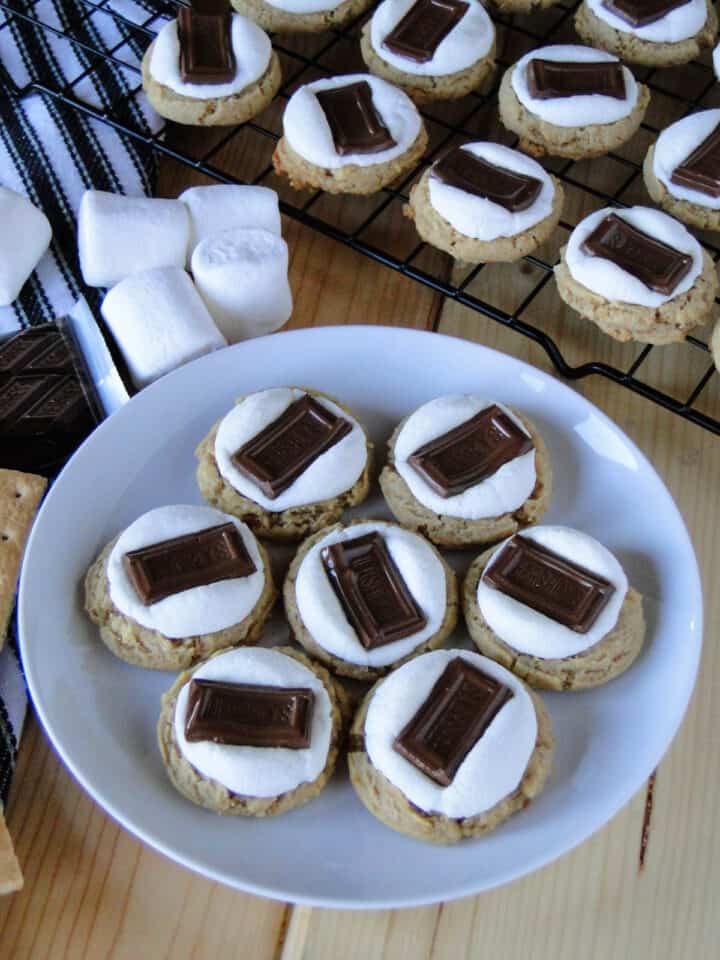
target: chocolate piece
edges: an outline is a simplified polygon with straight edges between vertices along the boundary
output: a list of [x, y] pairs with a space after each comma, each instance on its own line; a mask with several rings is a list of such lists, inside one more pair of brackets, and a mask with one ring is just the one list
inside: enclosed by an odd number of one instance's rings
[[686, 5], [691, 0], [603, 0], [602, 5], [628, 24], [635, 27], [642, 27], [652, 23], [662, 18], [673, 10]]
[[672, 294], [675, 288], [691, 269], [692, 257], [645, 233], [615, 214], [609, 214], [584, 241], [581, 248], [585, 253], [609, 260], [637, 278], [651, 290], [666, 295]]
[[123, 558], [125, 570], [142, 602], [147, 606], [176, 593], [224, 580], [249, 576], [256, 571], [256, 567], [246, 548], [242, 538], [234, 524], [229, 522], [211, 528], [167, 540], [126, 553]]
[[53, 475], [94, 427], [98, 419], [89, 384], [81, 380], [70, 344], [54, 323], [31, 328], [0, 342], [0, 467]]
[[185, 730], [185, 737], [189, 742], [208, 741], [224, 745], [300, 749], [309, 747], [314, 694], [310, 688], [290, 688], [245, 684], [200, 679], [191, 681], [188, 696]]
[[319, 91], [315, 94], [329, 125], [337, 153], [342, 156], [349, 154], [371, 154], [387, 150], [397, 144], [373, 103], [371, 88], [367, 81], [360, 81], [337, 88]]
[[422, 772], [442, 786], [449, 786], [464, 759], [484, 733], [501, 708], [513, 697], [513, 691], [460, 657], [456, 657], [447, 666], [435, 684], [426, 700], [394, 741], [393, 748]]
[[714, 198], [720, 197], [720, 124], [699, 144], [700, 145], [673, 170], [670, 178], [671, 182], [700, 192]]
[[593, 94], [598, 94], [624, 100], [626, 96], [625, 80], [621, 64], [617, 61], [572, 62], [568, 61], [553, 61], [541, 59], [531, 59], [527, 65], [527, 78], [529, 93], [536, 99], [551, 99]]
[[384, 540], [379, 533], [374, 532], [325, 547], [320, 554], [327, 575], [348, 619], [365, 649], [371, 650], [411, 635], [423, 629], [427, 622], [388, 551]]
[[435, 492], [444, 498], [457, 495], [493, 475], [506, 463], [528, 452], [534, 445], [532, 440], [498, 405], [492, 405], [446, 433], [425, 444], [408, 457], [408, 462]]
[[492, 201], [511, 212], [518, 212], [526, 209], [532, 205], [542, 189], [542, 182], [537, 178], [495, 165], [460, 147], [450, 151], [437, 163], [432, 167], [431, 176], [440, 181], [475, 196]]
[[178, 8], [178, 34], [180, 50], [180, 71], [183, 82], [204, 85], [227, 83], [235, 79], [236, 65], [231, 36], [231, 13], [227, 0], [192, 0], [192, 6]]
[[490, 568], [482, 575], [483, 582], [581, 635], [587, 633], [593, 625], [615, 591], [615, 587], [602, 577], [544, 547], [532, 540], [516, 535], [502, 549]]
[[255, 483], [267, 498], [274, 499], [285, 490], [307, 469], [309, 465], [353, 430], [351, 423], [328, 410], [309, 395], [304, 395], [290, 405], [282, 415], [272, 422], [232, 455], [231, 461], [241, 474]]
[[416, 0], [416, 2], [383, 40], [382, 46], [397, 55], [419, 63], [425, 63], [431, 60], [441, 42], [461, 20], [469, 8], [469, 4], [458, 0]]

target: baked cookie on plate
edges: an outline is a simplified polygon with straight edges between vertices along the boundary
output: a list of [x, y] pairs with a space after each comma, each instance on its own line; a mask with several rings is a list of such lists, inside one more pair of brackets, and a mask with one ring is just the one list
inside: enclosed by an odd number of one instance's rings
[[479, 557], [471, 566], [463, 586], [463, 607], [469, 634], [481, 652], [502, 664], [533, 686], [557, 690], [580, 689], [601, 685], [625, 671], [637, 657], [644, 641], [645, 629], [641, 595], [629, 585], [626, 574], [613, 554], [590, 535], [566, 527], [541, 525], [513, 537]]
[[344, 734], [344, 722], [348, 709], [343, 693], [324, 669], [290, 648], [246, 648], [221, 652], [179, 676], [162, 699], [157, 733], [160, 750], [168, 774], [175, 788], [189, 800], [221, 815], [270, 816], [281, 814], [315, 799], [332, 775]]
[[601, 156], [627, 142], [639, 128], [649, 102], [649, 89], [636, 81], [630, 70], [619, 62], [618, 58], [604, 51], [578, 45], [553, 45], [536, 49], [526, 54], [503, 75], [499, 93], [499, 110], [502, 123], [520, 138], [520, 149], [536, 156], [550, 155], [579, 159]]
[[536, 428], [527, 417], [506, 405], [475, 395], [454, 394], [437, 398], [422, 405], [397, 426], [389, 441], [387, 462], [380, 475], [380, 485], [388, 506], [400, 523], [443, 547], [465, 547], [496, 542], [539, 520], [549, 504], [552, 488], [552, 471], [548, 451]]
[[555, 268], [555, 276], [560, 297], [570, 306], [615, 339], [657, 344], [681, 341], [694, 328], [713, 318], [718, 282], [715, 266], [709, 255], [681, 223], [663, 212], [642, 205], [624, 209], [604, 208], [585, 217], [573, 230]]
[[133, 665], [162, 670], [182, 670], [221, 648], [256, 642], [276, 597], [268, 555], [245, 524], [210, 507], [195, 505], [161, 506], [142, 515], [103, 549], [89, 569], [85, 581], [85, 610], [99, 627], [103, 642], [117, 656]]
[[514, 813], [525, 808], [542, 790], [552, 767], [554, 743], [549, 715], [541, 700], [519, 678], [495, 662], [472, 652], [456, 649], [429, 652], [408, 662], [380, 681], [368, 692], [351, 725], [348, 759], [351, 782], [365, 807], [388, 827], [421, 840], [445, 844], [488, 833]]
[[238, 14], [231, 14], [225, 0], [196, 0], [192, 8], [180, 7], [177, 20], [171, 20], [163, 26], [146, 52], [142, 62], [143, 87], [152, 106], [163, 117], [187, 125], [210, 126], [240, 124], [258, 115], [269, 105], [281, 84], [280, 63], [267, 35], [255, 23]]
[[425, 172], [411, 190], [408, 203], [404, 209], [405, 215], [413, 220], [422, 239], [459, 260], [467, 263], [515, 261], [534, 251], [552, 235], [562, 212], [564, 193], [561, 184], [534, 160], [516, 150], [491, 142], [473, 142], [451, 149]]

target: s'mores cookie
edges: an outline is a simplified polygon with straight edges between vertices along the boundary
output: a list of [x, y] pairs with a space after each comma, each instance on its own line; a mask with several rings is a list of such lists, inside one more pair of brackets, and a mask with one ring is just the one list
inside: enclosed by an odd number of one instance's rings
[[711, 47], [716, 40], [718, 28], [717, 14], [711, 0], [584, 0], [575, 15], [575, 28], [582, 39], [591, 44], [614, 53], [627, 62], [648, 66], [663, 67], [687, 63], [697, 58], [705, 48]]
[[201, 492], [209, 503], [242, 519], [260, 536], [278, 540], [298, 540], [336, 521], [344, 509], [362, 502], [368, 494], [373, 447], [363, 428], [347, 408], [334, 399], [320, 392], [298, 387], [276, 387], [239, 398], [233, 409], [216, 423], [197, 448], [197, 481]]
[[720, 230], [720, 109], [701, 111], [685, 117], [663, 130], [646, 155], [643, 170], [645, 184], [652, 199], [669, 213], [686, 223], [702, 229]]
[[457, 621], [457, 590], [455, 574], [434, 547], [421, 536], [390, 522], [358, 520], [345, 527], [339, 524], [316, 533], [301, 545], [289, 569], [283, 592], [287, 619], [294, 639], [336, 673], [362, 680], [375, 679], [404, 661], [444, 643]]
[[552, 471], [547, 448], [531, 421], [515, 410], [477, 395], [457, 395], [439, 397], [424, 404], [398, 425], [389, 441], [387, 462], [380, 475], [380, 485], [389, 507], [399, 522], [429, 538], [433, 543], [447, 547], [462, 547], [495, 542], [537, 521], [548, 507], [552, 487]]
[[466, 263], [515, 261], [532, 252], [550, 237], [561, 215], [564, 196], [562, 185], [533, 159], [502, 145], [489, 142], [474, 142], [452, 149], [426, 171], [412, 189], [404, 213], [414, 221], [419, 234], [425, 241]]
[[348, 709], [342, 689], [333, 682], [326, 670], [290, 648], [243, 648], [219, 653], [179, 677], [163, 697], [157, 732], [160, 750], [168, 775], [177, 790], [194, 803], [221, 814], [263, 817], [282, 814], [317, 797], [333, 773], [343, 735], [343, 721]]
[[427, 134], [418, 110], [405, 92], [382, 78], [364, 73], [318, 80], [300, 87], [289, 100], [283, 118], [283, 134], [273, 154], [275, 171], [286, 176], [295, 189], [318, 188], [337, 194], [372, 194], [411, 169], [420, 160], [427, 144]]
[[230, 13], [226, 0], [194, 0], [192, 7], [180, 7], [177, 20], [170, 21], [163, 26], [146, 52], [142, 64], [143, 86], [151, 104], [161, 116], [182, 124], [204, 126], [240, 124], [261, 113], [271, 102], [281, 83], [280, 63], [268, 37], [260, 27], [245, 17]]
[[572, 232], [555, 269], [558, 292], [566, 303], [615, 339], [657, 344], [680, 341], [695, 327], [712, 319], [718, 280], [714, 264], [709, 255], [681, 223], [663, 212], [640, 205], [626, 209], [603, 208], [583, 219]]
[[515, 536], [480, 556], [470, 567], [463, 588], [463, 607], [469, 633], [480, 651], [508, 668], [533, 686], [557, 690], [580, 689], [601, 685], [625, 671], [640, 653], [645, 633], [641, 595], [628, 584], [627, 576], [613, 554], [590, 535], [566, 527], [541, 525]]
[[339, 27], [360, 16], [370, 4], [372, 0], [230, 0], [233, 7], [270, 32], [301, 33], [315, 33]]
[[649, 102], [649, 91], [645, 85], [637, 82], [630, 70], [619, 62], [618, 58], [604, 51], [578, 45], [554, 45], [536, 49], [526, 54], [504, 73], [499, 93], [500, 118], [505, 126], [520, 137], [520, 149], [536, 156], [550, 155], [579, 159], [604, 155], [628, 141], [639, 128]]
[[402, 87], [416, 103], [459, 98], [485, 85], [494, 72], [495, 32], [493, 23], [479, 0], [383, 0], [363, 28], [361, 43], [362, 56], [370, 72]]
[[176, 670], [187, 668], [215, 651], [235, 645], [256, 643], [276, 596], [268, 556], [245, 524], [208, 506], [174, 505], [156, 508], [144, 514], [105, 547], [89, 569], [85, 581], [85, 608], [91, 620], [99, 626], [101, 639], [114, 654], [129, 663], [153, 669]]
[[351, 724], [348, 759], [351, 782], [362, 802], [372, 814], [392, 829], [424, 841], [447, 844], [489, 833], [514, 813], [523, 809], [542, 791], [551, 769], [554, 745], [550, 718], [541, 700], [517, 677], [496, 662], [466, 650], [441, 650], [424, 654], [397, 669], [370, 690]]

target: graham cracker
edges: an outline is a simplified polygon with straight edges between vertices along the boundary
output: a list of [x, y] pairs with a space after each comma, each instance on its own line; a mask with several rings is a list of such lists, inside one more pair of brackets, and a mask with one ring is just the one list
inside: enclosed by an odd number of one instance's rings
[[0, 469], [0, 650], [3, 645], [14, 603], [18, 575], [24, 549], [35, 514], [48, 482], [44, 477], [12, 470]]
[[9, 834], [3, 813], [0, 808], [0, 896], [18, 891], [23, 887], [23, 875], [13, 848], [12, 840]]

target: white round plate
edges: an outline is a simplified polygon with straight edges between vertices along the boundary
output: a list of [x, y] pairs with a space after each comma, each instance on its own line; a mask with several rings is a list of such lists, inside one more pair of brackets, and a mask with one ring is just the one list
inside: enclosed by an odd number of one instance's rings
[[[663, 755], [680, 723], [694, 684], [701, 646], [701, 587], [693, 550], [678, 509], [654, 469], [617, 426], [581, 396], [553, 378], [509, 356], [458, 339], [394, 328], [338, 327], [284, 333], [240, 344], [197, 360], [147, 388], [97, 429], [71, 460], [50, 491], [33, 530], [24, 564], [19, 601], [20, 641], [31, 694], [46, 731], [75, 777], [107, 812], [149, 845], [208, 877], [257, 894], [322, 906], [376, 908], [418, 905], [473, 894], [517, 878], [560, 856], [607, 822], [641, 786]], [[485, 838], [443, 849], [406, 838], [378, 823], [357, 800], [343, 767], [316, 801], [282, 817], [263, 820], [218, 817], [186, 801], [171, 787], [156, 747], [155, 729], [161, 693], [171, 685], [172, 675], [127, 666], [107, 652], [82, 610], [82, 576], [103, 545], [145, 510], [170, 502], [202, 502], [194, 478], [196, 444], [239, 394], [281, 384], [301, 384], [334, 393], [356, 411], [378, 443], [378, 454], [397, 421], [427, 399], [449, 392], [473, 392], [517, 405], [533, 419], [550, 447], [556, 487], [546, 520], [579, 527], [595, 535], [615, 552], [644, 598], [649, 635], [642, 656], [625, 675], [592, 692], [545, 695], [558, 740], [553, 774], [539, 799]], [[368, 516], [383, 510], [378, 496], [358, 510]]]

